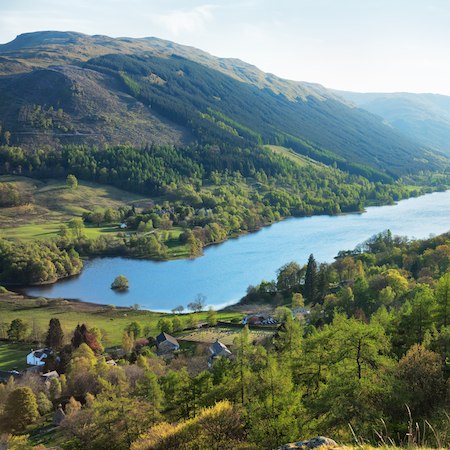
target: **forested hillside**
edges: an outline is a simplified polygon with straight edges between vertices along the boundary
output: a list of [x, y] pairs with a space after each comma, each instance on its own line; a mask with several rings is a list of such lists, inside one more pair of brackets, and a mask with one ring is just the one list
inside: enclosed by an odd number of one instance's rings
[[0, 117], [4, 142], [33, 149], [81, 143], [110, 145], [130, 143], [139, 146], [149, 144], [186, 144], [195, 142], [214, 144], [230, 143], [240, 147], [274, 144], [287, 146], [318, 161], [376, 180], [389, 181], [402, 175], [423, 170], [435, 170], [447, 164], [443, 156], [421, 148], [418, 144], [387, 126], [376, 116], [350, 106], [333, 93], [320, 86], [286, 81], [259, 71], [254, 67], [238, 61], [219, 59], [200, 51], [157, 39], [113, 39], [102, 36], [91, 37], [75, 33], [60, 33], [46, 32], [21, 35], [11, 43], [0, 46], [4, 76], [0, 77]]

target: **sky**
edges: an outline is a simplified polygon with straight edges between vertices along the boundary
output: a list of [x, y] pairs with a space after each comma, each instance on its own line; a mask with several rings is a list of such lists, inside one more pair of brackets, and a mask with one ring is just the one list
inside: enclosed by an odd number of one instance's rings
[[217, 56], [239, 58], [277, 76], [300, 81], [316, 82], [330, 88], [363, 92], [428, 92], [450, 95], [450, 1], [443, 0], [191, 0], [0, 0], [0, 43], [5, 43], [25, 32], [47, 30], [76, 31], [88, 34], [102, 34], [114, 37], [139, 37], [154, 36], [199, 48]]

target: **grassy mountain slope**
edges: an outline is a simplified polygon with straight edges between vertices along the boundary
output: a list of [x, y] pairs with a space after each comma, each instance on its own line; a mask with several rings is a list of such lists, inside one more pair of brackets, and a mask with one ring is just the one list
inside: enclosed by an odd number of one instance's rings
[[59, 224], [96, 208], [111, 208], [116, 209], [123, 207], [147, 205], [151, 204], [150, 200], [141, 196], [113, 187], [90, 182], [80, 181], [77, 189], [68, 189], [64, 180], [50, 179], [41, 180], [20, 176], [0, 176], [0, 183], [12, 183], [18, 190], [25, 201], [19, 205], [1, 208], [0, 223], [0, 230], [7, 228], [13, 228], [17, 230], [23, 225], [33, 225], [52, 224], [57, 230]]
[[154, 38], [133, 39], [127, 38], [114, 39], [104, 36], [89, 36], [71, 32], [40, 32], [20, 35], [14, 41], [0, 46], [0, 73], [9, 74], [0, 77], [0, 120], [4, 130], [12, 131], [11, 143], [31, 147], [68, 143], [109, 144], [128, 143], [140, 145], [152, 142], [182, 144], [195, 140], [214, 143], [230, 142], [237, 146], [268, 144], [282, 145], [326, 164], [336, 163], [340, 168], [378, 180], [388, 181], [406, 173], [436, 169], [442, 165], [442, 157], [421, 147], [383, 123], [378, 117], [349, 105], [333, 93], [318, 85], [283, 80], [238, 60], [217, 58], [199, 50]]
[[335, 91], [359, 107], [382, 117], [395, 129], [411, 137], [419, 143], [430, 148], [450, 155], [450, 97], [441, 95], [429, 94], [394, 93], [390, 94], [380, 93], [363, 93], [343, 92]]
[[10, 130], [14, 139], [24, 145], [36, 145], [59, 143], [63, 144], [86, 143], [90, 144], [131, 142], [138, 145], [150, 141], [157, 143], [183, 143], [191, 139], [190, 133], [152, 112], [131, 96], [121, 90], [115, 78], [101, 73], [67, 65], [35, 70], [22, 74], [0, 77], [0, 115], [4, 130]]
[[0, 46], [0, 74], [6, 74], [28, 70], [38, 67], [47, 67], [51, 65], [83, 62], [94, 57], [113, 53], [128, 54], [138, 54], [144, 52], [149, 52], [156, 56], [166, 56], [177, 55], [196, 62], [221, 72], [238, 80], [263, 88], [267, 88], [276, 93], [282, 93], [293, 100], [298, 97], [305, 99], [309, 96], [314, 96], [319, 98], [330, 97], [336, 97], [333, 93], [318, 84], [286, 80], [261, 71], [257, 67], [235, 58], [220, 58], [198, 49], [154, 37], [137, 38], [114, 38], [100, 35], [90, 36], [74, 32], [43, 31], [22, 34], [12, 41]]

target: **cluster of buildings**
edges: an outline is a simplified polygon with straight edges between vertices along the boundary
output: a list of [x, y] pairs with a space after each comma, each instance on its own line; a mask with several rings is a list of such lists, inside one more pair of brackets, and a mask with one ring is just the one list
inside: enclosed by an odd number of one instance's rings
[[[172, 353], [180, 349], [180, 346], [177, 340], [172, 336], [162, 331], [156, 338], [157, 354], [163, 356], [169, 355]], [[226, 345], [222, 343], [218, 340], [217, 340], [209, 346], [210, 356], [208, 360], [208, 366], [211, 367], [215, 359], [219, 357], [223, 357], [227, 358], [232, 357], [232, 352], [228, 349]]]
[[[257, 313], [255, 314], [250, 314], [243, 318], [242, 324], [252, 326], [250, 325], [265, 326], [272, 326], [280, 324], [271, 314], [267, 313]], [[295, 317], [301, 317], [306, 320], [310, 314], [310, 310], [304, 307], [300, 307], [292, 310], [292, 315]]]
[[271, 315], [267, 314], [261, 314], [256, 314], [248, 315], [242, 319], [242, 324], [247, 325], [276, 325], [278, 322]]
[[[22, 372], [15, 370], [5, 371], [0, 369], [0, 383], [6, 383], [10, 378], [17, 379], [21, 377], [25, 373], [40, 373], [43, 382], [50, 383], [51, 378], [58, 378], [59, 374], [54, 370], [49, 372], [43, 373], [46, 360], [53, 352], [51, 348], [40, 348], [42, 349], [32, 350], [26, 357], [26, 362], [29, 367]], [[162, 331], [156, 338], [157, 355], [162, 356], [168, 356], [179, 350], [180, 346], [176, 338]], [[232, 352], [228, 349], [226, 345], [217, 340], [209, 346], [209, 354], [208, 365], [211, 366], [216, 358], [221, 357], [232, 358]], [[109, 365], [116, 365], [116, 363], [112, 358], [106, 362]]]

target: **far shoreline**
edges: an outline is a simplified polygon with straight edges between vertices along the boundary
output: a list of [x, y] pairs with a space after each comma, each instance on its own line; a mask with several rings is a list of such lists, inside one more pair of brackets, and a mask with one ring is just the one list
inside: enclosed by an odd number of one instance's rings
[[[64, 294], [52, 298], [49, 293], [41, 295], [35, 291], [32, 295], [28, 294], [27, 289], [34, 288], [57, 285], [56, 281], [54, 283], [45, 283], [30, 285], [10, 285], [4, 284], [8, 287], [21, 294], [35, 298], [43, 297], [48, 299], [61, 298], [78, 302], [89, 303], [105, 307], [112, 304], [119, 308], [128, 308], [128, 305], [116, 306], [114, 300], [98, 303], [92, 298], [86, 301], [76, 296], [78, 292], [71, 292], [73, 295], [65, 297]], [[281, 220], [261, 228], [253, 232], [247, 232], [238, 236], [234, 236], [222, 242], [224, 244], [228, 240], [233, 240], [253, 234], [255, 234], [259, 231], [287, 220], [306, 219], [306, 218], [326, 216], [330, 217], [334, 217], [352, 215], [362, 215], [368, 212], [368, 209], [377, 208], [384, 206], [394, 206], [406, 200], [411, 200], [437, 193], [444, 194], [450, 190], [428, 192], [420, 196], [413, 196], [388, 205], [380, 205], [367, 207], [364, 211], [352, 212], [330, 215], [332, 214], [317, 214], [312, 216], [302, 217], [286, 217]], [[220, 310], [227, 309], [236, 305], [239, 305], [242, 298], [245, 297], [245, 291], [242, 291], [240, 295], [236, 295], [233, 300], [218, 302], [218, 305], [214, 305]], [[90, 262], [96, 259], [111, 258], [119, 258], [132, 261], [138, 259], [120, 255], [116, 256], [96, 256], [88, 258], [82, 258]], [[146, 311], [170, 314], [171, 309], [154, 309], [144, 307]], [[69, 281], [82, 275], [82, 271], [69, 277], [65, 277], [59, 280], [62, 283]], [[172, 260], [157, 261], [139, 258], [139, 260], [159, 262], [168, 262]], [[344, 247], [339, 250], [349, 250], [351, 247], [345, 248]], [[185, 260], [198, 258], [183, 258]], [[399, 235], [407, 235], [404, 233], [399, 233]], [[133, 290], [133, 286], [131, 286], [130, 291]], [[217, 245], [220, 243], [214, 243], [213, 245]], [[138, 303], [138, 299], [133, 303]], [[129, 304], [132, 305], [132, 299]], [[184, 303], [183, 300], [179, 302]], [[202, 292], [200, 289], [198, 292]], [[334, 258], [337, 252], [333, 257]]]

